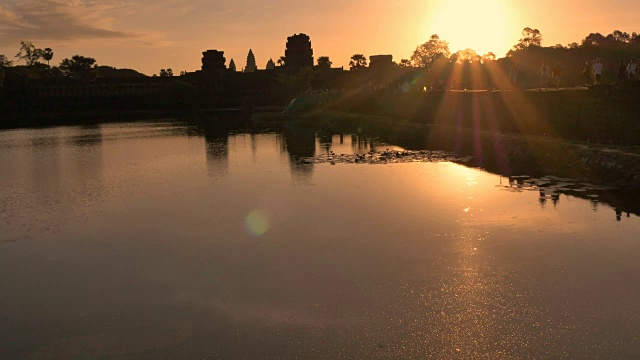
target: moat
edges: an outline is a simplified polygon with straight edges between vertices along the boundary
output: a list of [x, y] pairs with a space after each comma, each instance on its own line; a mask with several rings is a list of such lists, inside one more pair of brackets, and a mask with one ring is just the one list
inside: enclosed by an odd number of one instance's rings
[[254, 358], [640, 358], [640, 238], [640, 212], [632, 194], [609, 186], [545, 174], [518, 173], [505, 176], [474, 166], [468, 158], [436, 149], [423, 149], [353, 132], [335, 133], [321, 129], [284, 127], [218, 127], [187, 122], [144, 122], [0, 131], [0, 359], [82, 358], [131, 359]]

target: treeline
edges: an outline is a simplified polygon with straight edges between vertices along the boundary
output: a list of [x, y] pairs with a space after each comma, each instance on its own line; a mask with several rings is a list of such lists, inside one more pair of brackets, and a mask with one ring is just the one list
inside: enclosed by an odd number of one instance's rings
[[115, 67], [98, 65], [95, 58], [78, 55], [62, 59], [58, 65], [51, 66], [51, 62], [54, 57], [54, 51], [50, 48], [37, 48], [31, 41], [21, 41], [19, 51], [15, 56], [16, 60], [15, 62], [9, 59], [6, 55], [0, 54], [0, 68], [11, 68], [22, 75], [31, 78], [39, 78], [43, 79], [56, 78], [64, 78], [77, 79], [83, 81], [89, 81], [93, 80], [97, 77], [141, 77], [145, 75], [131, 69], [116, 69]]
[[428, 85], [444, 81], [451, 88], [482, 88], [503, 86], [512, 68], [518, 69], [522, 74], [521, 83], [524, 87], [535, 87], [539, 85], [540, 69], [544, 61], [552, 67], [559, 66], [563, 72], [561, 86], [584, 85], [586, 80], [583, 74], [585, 63], [600, 58], [604, 66], [603, 82], [615, 82], [621, 59], [627, 61], [640, 57], [640, 35], [635, 32], [631, 34], [617, 30], [610, 34], [590, 33], [580, 43], [574, 42], [567, 45], [558, 44], [548, 47], [542, 47], [543, 35], [539, 30], [528, 27], [522, 30], [522, 37], [504, 57], [499, 59], [492, 53], [481, 55], [471, 48], [451, 53], [447, 42], [434, 35], [426, 42], [418, 46], [410, 59], [403, 59], [396, 65], [400, 67], [414, 67], [426, 69], [425, 79]]

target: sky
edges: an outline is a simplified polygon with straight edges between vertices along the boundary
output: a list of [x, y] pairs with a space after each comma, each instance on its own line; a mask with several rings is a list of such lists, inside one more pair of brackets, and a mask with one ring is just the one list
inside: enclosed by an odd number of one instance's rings
[[416, 46], [427, 41], [433, 33], [450, 42], [452, 52], [470, 47], [481, 54], [491, 51], [501, 57], [517, 42], [524, 27], [538, 28], [543, 34], [543, 46], [578, 42], [591, 32], [600, 32], [606, 35], [617, 29], [628, 32], [640, 32], [640, 7], [637, 0], [527, 0], [426, 0], [420, 1], [398, 0], [175, 0], [1, 0], [0, 5], [0, 53], [12, 58], [18, 52], [20, 40], [30, 40], [38, 48], [52, 48], [54, 52], [52, 64], [58, 64], [63, 58], [78, 54], [95, 58], [98, 64], [135, 69], [151, 76], [163, 68], [172, 68], [175, 73], [200, 69], [203, 50], [214, 49], [224, 51], [228, 63], [233, 58], [239, 70], [244, 67], [249, 48], [253, 49], [258, 67], [263, 69], [270, 58], [276, 61], [284, 52], [287, 37], [297, 33], [307, 33], [311, 38], [315, 58], [328, 55], [335, 66], [347, 68], [351, 54], [392, 54], [396, 61], [410, 57]]

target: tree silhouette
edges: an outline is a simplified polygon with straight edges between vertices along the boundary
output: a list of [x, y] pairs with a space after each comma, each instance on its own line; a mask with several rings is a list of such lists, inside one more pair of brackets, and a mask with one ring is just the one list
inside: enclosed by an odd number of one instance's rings
[[286, 66], [286, 57], [284, 56], [280, 56], [280, 57], [277, 62], [278, 66]]
[[448, 42], [441, 40], [437, 34], [433, 34], [428, 41], [423, 44], [418, 46], [411, 57], [412, 64], [417, 67], [428, 67], [436, 61], [440, 57], [448, 57], [451, 55]]
[[492, 52], [488, 52], [482, 56], [482, 62], [485, 63], [491, 61], [495, 61], [497, 58], [497, 56]]
[[96, 61], [94, 58], [86, 57], [78, 55], [74, 55], [71, 59], [65, 58], [60, 64], [59, 69], [65, 77], [76, 78], [84, 80], [90, 80], [95, 78], [96, 72]]
[[229, 64], [229, 70], [233, 72], [237, 72], [236, 65], [233, 59], [232, 58]]
[[367, 61], [366, 57], [362, 54], [354, 54], [351, 58], [349, 64], [351, 72], [352, 71], [363, 68], [367, 68]]
[[173, 76], [173, 72], [171, 68], [167, 68], [169, 69], [161, 69], [159, 74], [161, 78], [162, 77], [169, 77]]
[[412, 67], [411, 61], [407, 59], [403, 59], [399, 62], [398, 66], [403, 67]]
[[37, 49], [30, 41], [21, 41], [20, 44], [21, 44], [19, 52], [14, 56], [19, 59], [25, 61], [26, 66], [31, 66], [39, 63], [41, 58], [43, 57], [43, 52], [41, 49]]
[[317, 66], [320, 68], [331, 68], [332, 64], [329, 57], [327, 56], [319, 56], [317, 60]]
[[595, 46], [604, 45], [606, 42], [606, 37], [599, 33], [590, 33], [586, 38], [582, 40], [582, 46]]
[[257, 70], [255, 57], [251, 49], [250, 49], [248, 54], [247, 57], [246, 65], [244, 71], [245, 73], [254, 72]]
[[267, 63], [265, 68], [268, 70], [272, 70], [275, 69], [275, 64], [271, 58]]
[[520, 51], [525, 49], [531, 46], [541, 47], [542, 40], [542, 36], [541, 32], [537, 29], [533, 29], [529, 27], [525, 27], [522, 32], [522, 37], [519, 41], [507, 55], [510, 56], [509, 53], [512, 53], [514, 51]]
[[615, 30], [610, 36], [614, 39], [612, 40], [622, 43], [629, 43], [631, 40], [631, 36], [627, 32], [623, 32], [619, 30]]
[[463, 63], [467, 63], [480, 62], [483, 57], [479, 56], [475, 50], [468, 48], [463, 50], [458, 51], [450, 56], [451, 62]]
[[52, 49], [50, 48], [45, 48], [42, 52], [42, 58], [47, 61], [47, 65], [51, 66], [50, 65], [50, 60], [52, 60], [54, 54]]
[[13, 65], [12, 61], [8, 60], [6, 56], [2, 54], [0, 54], [0, 67], [9, 67]]

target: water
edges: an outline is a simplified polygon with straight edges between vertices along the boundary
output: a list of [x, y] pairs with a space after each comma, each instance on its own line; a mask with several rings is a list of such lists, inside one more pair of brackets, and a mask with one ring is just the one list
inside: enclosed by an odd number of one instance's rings
[[350, 134], [332, 135], [306, 130], [231, 132], [178, 123], [146, 123], [0, 131], [0, 359], [104, 358], [108, 359], [313, 358], [639, 358], [640, 354], [640, 223], [638, 216], [615, 207], [617, 195], [561, 179], [553, 194], [541, 193], [535, 186], [550, 179], [511, 179], [447, 161], [367, 165], [307, 161], [323, 155], [403, 149]]

